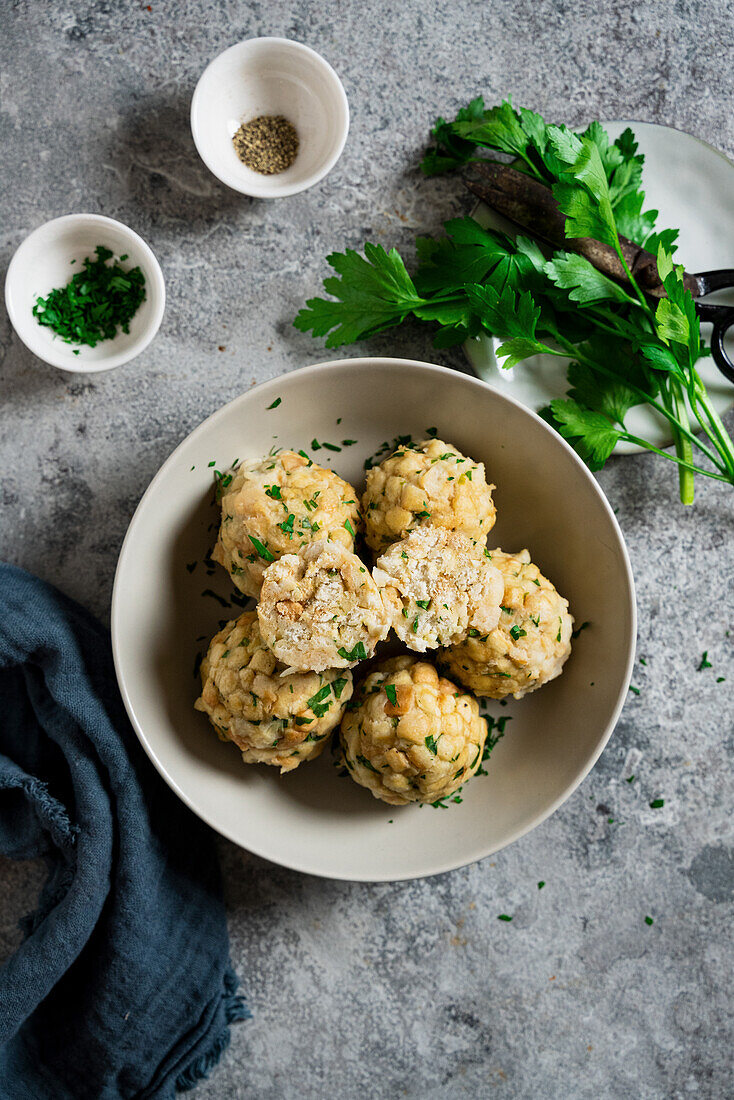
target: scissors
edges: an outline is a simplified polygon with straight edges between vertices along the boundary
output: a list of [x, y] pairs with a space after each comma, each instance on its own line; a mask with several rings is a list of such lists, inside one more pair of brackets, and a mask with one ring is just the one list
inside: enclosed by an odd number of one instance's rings
[[[582, 254], [599, 270], [608, 276], [622, 282], [627, 281], [627, 274], [615, 250], [610, 246], [589, 238], [567, 238], [565, 234], [565, 219], [551, 191], [540, 182], [505, 164], [489, 160], [483, 160], [474, 164], [479, 180], [467, 179], [465, 184], [479, 199], [533, 236], [556, 248], [563, 248]], [[712, 358], [723, 375], [734, 385], [734, 363], [725, 347], [725, 337], [734, 324], [734, 306], [702, 302], [696, 300], [716, 291], [734, 287], [734, 268], [683, 274], [684, 286], [692, 293], [699, 319], [712, 324], [711, 345]], [[621, 250], [630, 271], [641, 289], [654, 300], [664, 297], [665, 291], [658, 274], [656, 256], [626, 238], [620, 237]]]

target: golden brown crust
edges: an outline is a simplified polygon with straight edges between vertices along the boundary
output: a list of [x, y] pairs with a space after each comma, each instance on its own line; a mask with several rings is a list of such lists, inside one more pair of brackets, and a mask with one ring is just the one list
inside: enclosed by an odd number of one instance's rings
[[498, 549], [491, 552], [491, 559], [503, 576], [504, 588], [499, 626], [489, 633], [470, 637], [458, 645], [442, 651], [439, 658], [442, 666], [461, 683], [479, 695], [500, 699], [510, 695], [518, 699], [558, 676], [571, 650], [573, 619], [568, 610], [568, 603], [531, 560], [527, 549], [513, 556]]
[[230, 740], [238, 746], [246, 763], [264, 763], [280, 767], [282, 772], [290, 771], [306, 760], [313, 759], [322, 752], [329, 734], [338, 724], [353, 690], [352, 674], [347, 670], [329, 669], [319, 673], [313, 672], [285, 674], [273, 655], [262, 642], [256, 612], [250, 611], [227, 623], [212, 640], [201, 665], [202, 694], [195, 704], [196, 709], [205, 712], [222, 740]]
[[477, 701], [440, 675], [432, 665], [408, 655], [385, 661], [369, 674], [359, 687], [354, 703], [345, 713], [340, 729], [343, 760], [353, 780], [371, 791], [374, 797], [394, 805], [402, 805], [412, 802], [434, 802], [452, 794], [479, 768], [487, 732], [486, 720], [480, 716]]
[[495, 521], [496, 512], [492, 498], [493, 486], [486, 483], [484, 466], [464, 456], [452, 445], [437, 439], [427, 439], [422, 442], [403, 446], [367, 473], [366, 488], [362, 498], [366, 537], [369, 546], [377, 552], [407, 536], [409, 532], [421, 526], [436, 526], [463, 533], [483, 546], [488, 533]]
[[291, 451], [282, 451], [275, 455], [244, 463], [237, 468], [221, 499], [222, 517], [218, 538], [211, 557], [226, 568], [238, 589], [249, 596], [258, 597], [264, 572], [270, 563], [314, 540], [328, 537], [351, 550], [354, 544], [354, 536], [361, 524], [358, 497], [353, 487], [332, 471], [314, 463], [305, 456]]

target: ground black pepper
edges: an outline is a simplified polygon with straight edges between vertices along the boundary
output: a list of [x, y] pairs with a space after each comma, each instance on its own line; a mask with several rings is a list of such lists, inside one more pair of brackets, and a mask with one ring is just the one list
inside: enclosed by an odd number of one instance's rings
[[292, 165], [298, 153], [299, 139], [295, 127], [284, 116], [261, 116], [242, 124], [233, 136], [233, 144], [238, 156], [246, 166], [259, 173], [268, 175], [280, 173]]

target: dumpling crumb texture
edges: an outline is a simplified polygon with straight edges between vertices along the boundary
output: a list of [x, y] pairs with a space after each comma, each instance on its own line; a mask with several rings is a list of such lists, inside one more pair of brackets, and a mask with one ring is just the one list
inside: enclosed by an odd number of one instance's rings
[[290, 451], [283, 451], [259, 460], [245, 462], [237, 468], [221, 499], [222, 518], [218, 538], [211, 557], [226, 568], [237, 588], [246, 595], [258, 597], [265, 568], [284, 554], [297, 552], [300, 546], [317, 539], [328, 537], [349, 549], [353, 548], [355, 535], [361, 524], [358, 497], [353, 487], [332, 471], [315, 464], [306, 456]]
[[353, 703], [345, 713], [340, 729], [343, 762], [354, 780], [371, 791], [375, 798], [394, 805], [433, 802], [453, 794], [479, 768], [487, 734], [487, 723], [480, 715], [477, 700], [440, 675], [432, 665], [409, 656], [402, 656], [384, 662], [363, 680]]
[[402, 540], [390, 546], [377, 561], [373, 574], [391, 616], [391, 625], [400, 639], [412, 650], [420, 652], [456, 644], [466, 638], [469, 632], [488, 633], [498, 625], [504, 586], [502, 575], [487, 555], [487, 551], [462, 534], [439, 527], [419, 527]]
[[262, 638], [278, 660], [291, 669], [321, 671], [328, 668], [348, 668], [372, 656], [376, 645], [388, 635], [390, 620], [377, 586], [368, 569], [356, 555], [337, 542], [323, 540], [306, 545], [296, 554], [286, 554], [265, 571], [260, 599], [257, 609]]
[[279, 767], [282, 774], [321, 754], [329, 734], [338, 724], [353, 690], [352, 672], [337, 669], [284, 675], [273, 654], [263, 643], [256, 613], [250, 610], [227, 624], [212, 640], [201, 665], [202, 692], [195, 704], [196, 709], [206, 713], [221, 739], [234, 742], [241, 751], [244, 763], [261, 763]]
[[439, 659], [449, 674], [479, 695], [499, 699], [510, 695], [520, 698], [560, 675], [564, 664], [570, 653], [573, 618], [568, 609], [568, 603], [532, 561], [526, 549], [515, 555], [497, 549], [491, 552], [491, 560], [503, 576], [504, 587], [499, 625], [491, 632], [468, 637], [465, 641], [442, 652]]
[[427, 439], [419, 443], [401, 446], [390, 456], [368, 471], [362, 502], [367, 543], [377, 553], [387, 546], [406, 537], [413, 529], [424, 526], [440, 527], [460, 532], [484, 546], [489, 531], [495, 522], [496, 512], [492, 498], [493, 485], [487, 485], [484, 467], [463, 455], [453, 446], [437, 439]]

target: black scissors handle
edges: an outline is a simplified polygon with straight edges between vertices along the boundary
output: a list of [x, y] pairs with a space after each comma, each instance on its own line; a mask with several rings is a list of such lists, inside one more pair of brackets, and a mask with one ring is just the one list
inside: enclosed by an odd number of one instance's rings
[[[734, 325], [734, 306], [709, 303], [696, 301], [696, 310], [700, 320], [712, 323], [711, 348], [712, 358], [723, 375], [734, 384], [734, 363], [725, 348], [724, 344], [727, 333]], [[694, 276], [699, 286], [699, 296], [703, 296], [721, 289], [734, 288], [734, 269], [721, 269], [708, 272], [699, 273]]]

